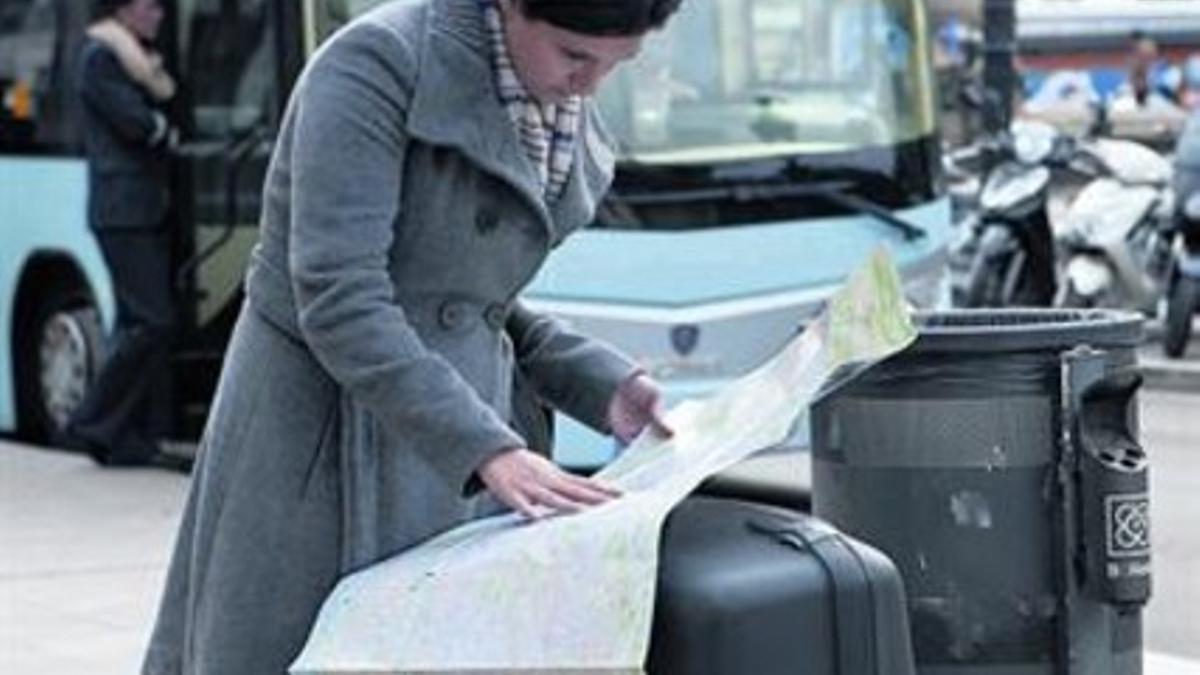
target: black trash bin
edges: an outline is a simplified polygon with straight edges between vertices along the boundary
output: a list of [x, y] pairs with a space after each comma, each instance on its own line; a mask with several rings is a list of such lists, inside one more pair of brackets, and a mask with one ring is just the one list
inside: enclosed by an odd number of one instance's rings
[[915, 344], [813, 406], [813, 512], [849, 534], [872, 544], [894, 560], [906, 584], [917, 669], [922, 674], [1130, 674], [1142, 672], [1141, 610], [1150, 593], [1147, 458], [1138, 441], [1136, 348], [1143, 336], [1140, 316], [1107, 311], [983, 310], [918, 315], [919, 336]]

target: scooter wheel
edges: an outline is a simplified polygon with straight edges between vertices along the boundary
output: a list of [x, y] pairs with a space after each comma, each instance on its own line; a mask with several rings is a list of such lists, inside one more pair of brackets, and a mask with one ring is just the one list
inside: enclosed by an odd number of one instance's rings
[[1167, 307], [1163, 345], [1166, 356], [1173, 358], [1179, 358], [1183, 356], [1190, 340], [1193, 315], [1200, 300], [1200, 279], [1182, 276], [1176, 280], [1171, 289]]
[[1000, 307], [1004, 305], [1003, 298], [1003, 288], [1004, 266], [1002, 262], [989, 259], [984, 254], [977, 254], [966, 279], [961, 306], [971, 308]]

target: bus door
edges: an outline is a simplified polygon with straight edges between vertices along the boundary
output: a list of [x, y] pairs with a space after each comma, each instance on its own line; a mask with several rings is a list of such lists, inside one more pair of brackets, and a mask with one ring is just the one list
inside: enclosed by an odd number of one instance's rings
[[286, 0], [181, 0], [176, 4], [172, 38], [181, 93], [174, 117], [184, 137], [173, 178], [177, 223], [175, 282], [180, 311], [180, 346], [176, 359], [177, 391], [181, 428], [185, 434], [199, 429], [212, 393], [225, 346], [242, 299], [242, 283], [250, 252], [256, 240], [262, 189], [271, 148], [289, 84], [294, 78], [299, 39], [294, 23], [296, 12]]

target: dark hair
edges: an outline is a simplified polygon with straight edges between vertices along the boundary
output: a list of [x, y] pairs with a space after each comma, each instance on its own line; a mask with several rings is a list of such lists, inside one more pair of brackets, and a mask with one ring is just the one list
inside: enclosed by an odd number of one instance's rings
[[514, 0], [524, 14], [531, 19], [543, 21], [563, 29], [592, 36], [628, 36], [639, 35], [661, 27], [679, 7], [683, 0]]
[[93, 19], [102, 19], [110, 17], [123, 7], [131, 3], [134, 0], [93, 0], [92, 7], [92, 15]]

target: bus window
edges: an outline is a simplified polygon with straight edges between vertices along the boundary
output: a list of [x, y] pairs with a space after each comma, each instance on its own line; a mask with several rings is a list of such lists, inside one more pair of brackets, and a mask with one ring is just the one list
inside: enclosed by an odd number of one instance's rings
[[934, 128], [933, 111], [926, 101], [930, 79], [919, 76], [925, 60], [923, 30], [907, 3], [884, 0], [848, 0], [832, 3], [819, 0], [709, 0], [686, 3], [666, 31], [648, 38], [642, 58], [629, 65], [600, 96], [606, 117], [623, 143], [627, 158], [646, 164], [671, 164], [739, 160], [804, 153], [844, 151], [863, 146], [893, 144], [931, 134]]
[[27, 152], [70, 149], [78, 140], [71, 112], [74, 108], [73, 74], [76, 55], [86, 16], [83, 4], [75, 0], [5, 0], [0, 6], [0, 151]]
[[[830, 181], [888, 210], [930, 202], [938, 188], [929, 155], [937, 137], [932, 74], [924, 16], [919, 2], [907, 0], [697, 0], [685, 3], [666, 29], [649, 36], [638, 59], [621, 67], [597, 96], [606, 122], [618, 140], [621, 161], [613, 189], [602, 206], [596, 224], [604, 228], [666, 230], [719, 228], [841, 215], [848, 207], [800, 193], [799, 185]], [[790, 197], [778, 190], [777, 183], [788, 183], [798, 189]]]
[[266, 0], [183, 0], [179, 5], [179, 32], [182, 80], [187, 92], [192, 136], [203, 139], [220, 139], [245, 131], [256, 124], [268, 122], [277, 108], [280, 96], [274, 51], [275, 41]]

